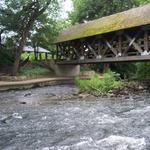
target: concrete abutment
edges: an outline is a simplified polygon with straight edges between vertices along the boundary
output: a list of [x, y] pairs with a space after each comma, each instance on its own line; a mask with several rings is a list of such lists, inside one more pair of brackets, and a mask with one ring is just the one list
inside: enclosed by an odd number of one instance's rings
[[53, 70], [56, 76], [61, 77], [75, 77], [80, 75], [80, 65], [59, 65], [54, 62], [56, 61], [51, 61], [47, 62], [48, 67]]

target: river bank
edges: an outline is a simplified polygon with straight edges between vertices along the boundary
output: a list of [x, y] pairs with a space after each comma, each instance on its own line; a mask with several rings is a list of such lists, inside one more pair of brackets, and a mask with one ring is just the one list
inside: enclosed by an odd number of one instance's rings
[[52, 77], [47, 78], [49, 77], [45, 78], [40, 78], [27, 80], [17, 81], [0, 81], [0, 91], [15, 90], [20, 90], [33, 88], [38, 87], [50, 86], [55, 85], [69, 84], [73, 84], [74, 82], [74, 78], [60, 77], [54, 77], [56, 78]]
[[103, 78], [100, 79], [100, 78], [99, 74], [96, 74], [88, 79], [83, 79], [77, 78], [75, 82], [80, 91], [80, 93], [84, 93], [82, 95], [85, 93], [90, 95], [94, 95], [96, 97], [116, 97], [124, 95], [128, 95], [130, 93], [141, 92], [145, 90], [148, 90], [150, 86], [150, 80], [146, 80], [144, 81], [140, 80], [132, 81], [134, 80], [129, 81], [121, 79], [119, 74], [116, 73], [111, 71], [112, 70], [109, 70], [103, 74]]
[[[46, 76], [38, 76], [40, 75], [34, 76], [16, 76], [0, 75], [0, 91], [15, 90], [20, 90], [33, 88], [40, 87], [56, 85], [69, 84], [75, 84], [75, 81], [76, 77], [58, 77], [52, 73]], [[95, 72], [93, 71], [84, 71], [83, 73], [82, 71], [79, 77], [81, 79], [86, 79], [91, 78], [89, 77], [95, 74]], [[101, 77], [102, 79], [102, 76]]]
[[[131, 94], [138, 94], [138, 92], [143, 93], [141, 92], [149, 91], [150, 89], [150, 82], [149, 80], [147, 81], [135, 81], [125, 82], [125, 83], [122, 87], [116, 88], [106, 93], [104, 93], [96, 91], [84, 91], [79, 89], [71, 95], [68, 96], [68, 98], [66, 97], [63, 99], [68, 99], [72, 98], [74, 99], [83, 98], [91, 96], [98, 97], [114, 97], [125, 96]], [[58, 85], [71, 84], [75, 85], [75, 78], [61, 77], [54, 78], [50, 77], [52, 78], [40, 78], [27, 80], [17, 81], [0, 81], [0, 91], [17, 90], [29, 89], [34, 88], [41, 87]], [[85, 79], [87, 77], [81, 77], [81, 79]], [[54, 98], [57, 99], [57, 97]]]
[[[76, 89], [76, 91], [70, 95], [66, 95], [66, 96], [61, 98], [64, 100], [67, 100], [74, 99], [78, 100], [79, 99], [83, 100], [87, 98], [118, 98], [125, 97], [127, 98], [131, 96], [129, 95], [139, 95], [139, 93], [141, 94], [146, 93], [150, 93], [150, 87], [148, 83], [148, 85], [142, 82], [130, 82], [128, 83], [124, 86], [120, 88], [115, 89], [106, 93], [101, 93], [96, 91], [86, 92], [88, 91], [83, 91], [79, 89]], [[57, 97], [54, 97], [54, 99], [57, 99]]]

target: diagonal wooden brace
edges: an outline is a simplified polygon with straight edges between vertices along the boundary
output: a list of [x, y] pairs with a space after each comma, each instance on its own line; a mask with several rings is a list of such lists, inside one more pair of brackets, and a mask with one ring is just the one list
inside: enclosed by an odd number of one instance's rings
[[97, 55], [94, 49], [88, 44], [87, 47], [94, 55], [96, 58], [97, 56]]
[[110, 43], [106, 40], [105, 41], [106, 45], [108, 46], [113, 53], [117, 56], [117, 52], [115, 48], [112, 47]]
[[125, 36], [130, 43], [129, 45], [129, 49], [130, 48], [132, 44], [136, 50], [141, 54], [143, 53], [143, 51], [139, 45], [135, 42], [136, 38], [134, 36], [133, 40], [130, 36], [129, 37], [126, 33]]

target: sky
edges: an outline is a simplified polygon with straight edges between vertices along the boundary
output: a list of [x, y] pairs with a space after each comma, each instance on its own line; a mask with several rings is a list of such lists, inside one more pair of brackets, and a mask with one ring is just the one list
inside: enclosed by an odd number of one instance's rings
[[63, 5], [62, 9], [63, 7], [62, 13], [63, 11], [62, 18], [67, 18], [68, 17], [68, 13], [66, 12], [69, 12], [73, 10], [73, 5], [71, 0], [64, 0]]

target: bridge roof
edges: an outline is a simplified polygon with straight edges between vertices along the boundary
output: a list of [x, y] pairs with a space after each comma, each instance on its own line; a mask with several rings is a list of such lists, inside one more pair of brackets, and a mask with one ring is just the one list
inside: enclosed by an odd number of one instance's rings
[[126, 29], [134, 27], [138, 27], [138, 26], [150, 24], [150, 4], [148, 4], [146, 5], [141, 7], [130, 9], [130, 10], [119, 13], [105, 17], [84, 23], [75, 25], [67, 29], [60, 33], [55, 43], [59, 43], [72, 40], [79, 39], [91, 36], [98, 35], [115, 31]]

